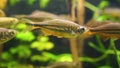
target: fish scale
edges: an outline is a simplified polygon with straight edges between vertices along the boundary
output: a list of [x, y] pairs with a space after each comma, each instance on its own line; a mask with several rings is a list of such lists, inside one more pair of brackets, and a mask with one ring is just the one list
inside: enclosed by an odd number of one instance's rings
[[42, 22], [38, 22], [28, 23], [27, 24], [35, 27], [36, 28], [40, 28], [43, 33], [44, 34], [48, 36], [51, 35], [56, 36], [60, 38], [72, 38], [78, 36], [80, 36], [86, 38], [92, 36], [96, 34], [100, 35], [102, 38], [106, 40], [107, 39], [111, 38], [115, 39], [115, 40], [120, 38], [120, 23], [115, 23], [110, 21], [98, 22], [100, 21], [95, 21], [87, 22], [89, 23], [84, 26], [82, 26], [70, 21], [61, 19], [55, 19], [53, 20], [46, 21]]
[[8, 41], [14, 37], [15, 37], [15, 36], [17, 33], [17, 31], [15, 30], [3, 28], [0, 28], [0, 44], [2, 44]]
[[64, 20], [59, 19], [61, 20], [57, 19], [54, 19], [56, 20], [47, 21], [40, 23], [42, 22], [38, 23], [35, 23], [34, 26], [37, 27], [38, 25], [38, 28], [44, 27], [48, 27], [47, 28], [49, 27], [57, 29], [61, 30], [59, 29], [68, 30], [72, 30], [76, 32], [77, 32], [77, 29], [81, 26], [77, 24], [70, 21]]
[[79, 34], [83, 34], [86, 30], [85, 31], [81, 31], [81, 28], [87, 29], [85, 28], [87, 27], [81, 26], [73, 22], [67, 20], [59, 19], [56, 19], [48, 21], [40, 22], [26, 23], [29, 25], [34, 26], [33, 29], [41, 29], [41, 30], [43, 33], [44, 34], [47, 36], [51, 35], [56, 36], [60, 38], [69, 38], [78, 36]]

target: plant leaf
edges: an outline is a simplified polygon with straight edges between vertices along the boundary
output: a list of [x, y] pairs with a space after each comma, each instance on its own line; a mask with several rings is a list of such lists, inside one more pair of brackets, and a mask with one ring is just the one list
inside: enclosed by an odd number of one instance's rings
[[42, 8], [46, 8], [48, 4], [50, 1], [51, 0], [39, 0], [39, 6]]
[[36, 0], [28, 0], [28, 4], [31, 5], [33, 5]]

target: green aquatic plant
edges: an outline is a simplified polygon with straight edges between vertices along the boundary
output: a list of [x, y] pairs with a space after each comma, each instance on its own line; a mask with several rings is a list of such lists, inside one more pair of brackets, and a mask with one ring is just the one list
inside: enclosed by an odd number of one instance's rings
[[[56, 54], [53, 53], [49, 50], [52, 50], [55, 46], [55, 44], [54, 43], [50, 41], [49, 37], [39, 35], [39, 36], [36, 35], [35, 37], [34, 32], [29, 31], [25, 31], [30, 28], [26, 25], [22, 23], [23, 24], [16, 24], [18, 25], [14, 28], [19, 31], [18, 35], [14, 38], [18, 41], [18, 43], [14, 45], [12, 44], [13, 46], [9, 48], [5, 51], [3, 52], [1, 56], [2, 58], [2, 62], [0, 62], [0, 67], [3, 68], [7, 68], [5, 67], [12, 68], [16, 68], [20, 65], [25, 65], [29, 64], [34, 65], [34, 63], [45, 63], [46, 65], [51, 63], [58, 62], [73, 62], [72, 55], [68, 53]], [[111, 38], [109, 46], [107, 49], [106, 46], [98, 35], [96, 35], [96, 40], [97, 44], [91, 41], [88, 43], [91, 48], [101, 54], [101, 56], [92, 58], [94, 57], [87, 56], [79, 57], [79, 61], [86, 62], [90, 63], [94, 65], [98, 68], [112, 68], [112, 64], [110, 64], [111, 60], [109, 59], [110, 55], [115, 56], [117, 62], [120, 67], [120, 59], [119, 54], [120, 56], [120, 50], [117, 49], [115, 43]], [[114, 21], [119, 21], [119, 19], [112, 17], [104, 13], [101, 15], [98, 14], [99, 9], [100, 10], [103, 10], [105, 8], [109, 5], [109, 1], [102, 0], [100, 4], [97, 6], [95, 6], [88, 2], [85, 3], [86, 7], [93, 11], [94, 13], [93, 18], [96, 19], [97, 17], [97, 20], [102, 21], [109, 20], [107, 19]], [[40, 8], [46, 8], [50, 1], [51, 0], [39, 0], [39, 4]], [[19, 2], [23, 1], [21, 0], [10, 0], [9, 3], [13, 6]], [[38, 0], [26, 0], [26, 2], [29, 4], [27, 5], [32, 5]], [[100, 64], [101, 61], [105, 61], [105, 63], [104, 64]], [[13, 28], [12, 26], [11, 28]]]
[[110, 43], [112, 48], [114, 51], [117, 63], [118, 63], [118, 67], [120, 68], [120, 55], [119, 50], [117, 50], [113, 39], [110, 39]]
[[[80, 61], [88, 62], [91, 63], [95, 64], [97, 62], [99, 65], [99, 61], [106, 60], [106, 65], [108, 61], [112, 62], [111, 61], [110, 59], [105, 59], [111, 57], [108, 55], [112, 55], [115, 56], [116, 61], [118, 64], [117, 68], [118, 66], [120, 68], [120, 64], [119, 60], [120, 62], [119, 58], [120, 60], [119, 54], [120, 52], [116, 47], [115, 43], [113, 39], [110, 39], [110, 42], [108, 48], [105, 47], [107, 46], [102, 43], [104, 43], [101, 39], [99, 35], [96, 35], [96, 38], [97, 44], [96, 44], [92, 42], [90, 42], [88, 43], [90, 47], [96, 50], [97, 51], [102, 54], [102, 56], [95, 58], [91, 58], [87, 56], [88, 57], [80, 57]], [[104, 11], [105, 8], [109, 5], [109, 1], [105, 0], [107, 1], [102, 0], [104, 1], [100, 1], [102, 2], [97, 6], [99, 7], [96, 7], [91, 4], [87, 2], [86, 3], [86, 7], [90, 9], [94, 12], [93, 19], [98, 19], [96, 20], [103, 21], [110, 20], [116, 22], [120, 22], [118, 18], [116, 17], [109, 16], [109, 15], [103, 12], [102, 13], [103, 14], [99, 14], [98, 11], [100, 12], [101, 10]], [[110, 65], [96, 66], [99, 68], [105, 68], [103, 67], [108, 68], [112, 68], [111, 64], [112, 65], [111, 63]]]
[[33, 5], [36, 0], [28, 0], [28, 2], [26, 2], [30, 5]]
[[[94, 58], [86, 57], [82, 57], [78, 58], [80, 59], [80, 61], [93, 63], [94, 65], [97, 61], [97, 63], [100, 61], [105, 60], [105, 58], [111, 57], [109, 56], [112, 55], [116, 57], [116, 61], [118, 64], [118, 68], [120, 63], [119, 61], [120, 61], [119, 53], [120, 55], [120, 50], [116, 49], [115, 43], [113, 39], [110, 39], [110, 43], [108, 48], [107, 49], [103, 43], [102, 41], [101, 43], [101, 39], [97, 34], [96, 37], [97, 40], [96, 40], [98, 44], [93, 44], [95, 43], [91, 42], [88, 43], [90, 47], [103, 54], [102, 56]], [[111, 65], [107, 66], [111, 68], [112, 66]], [[106, 64], [108, 60], [106, 59]], [[105, 66], [106, 66], [106, 65], [105, 64]], [[100, 67], [100, 66], [99, 65], [99, 67]], [[104, 67], [104, 66], [103, 65], [103, 67]]]
[[49, 38], [44, 36], [41, 36], [37, 38], [39, 39], [31, 44], [31, 48], [37, 49], [38, 51], [49, 50], [53, 48], [54, 46], [54, 44], [53, 43], [49, 41]]
[[[26, 45], [19, 45], [16, 47], [9, 48], [11, 49], [7, 51], [2, 53], [1, 58], [2, 58], [2, 62], [0, 62], [0, 66], [1, 68], [8, 67], [15, 67], [20, 64], [23, 63], [26, 63], [26, 60], [30, 57], [32, 52], [31, 52], [30, 48]], [[22, 63], [21, 61], [23, 58], [24, 60]]]
[[[17, 40], [21, 42], [16, 45], [10, 48], [6, 51], [3, 52], [1, 56], [2, 62], [0, 62], [0, 67], [15, 67], [15, 68], [19, 66], [20, 65], [24, 65], [22, 64], [26, 65], [30, 63], [27, 62], [29, 58], [31, 60], [29, 61], [33, 63], [37, 61], [38, 62], [47, 62], [51, 63], [56, 62], [63, 62], [67, 61], [68, 62], [72, 62], [72, 58], [71, 54], [64, 53], [62, 54], [56, 55], [48, 51], [54, 48], [54, 46], [53, 41], [52, 43], [49, 39], [49, 37], [43, 36], [40, 35], [36, 36], [30, 31], [25, 32], [24, 30], [28, 27], [27, 26], [23, 24], [18, 24], [16, 27], [17, 30], [19, 31], [15, 38]], [[38, 53], [36, 54], [33, 53], [34, 49], [36, 51], [38, 51]]]
[[50, 1], [51, 0], [40, 0], [39, 2], [39, 6], [42, 8], [46, 8]]
[[[32, 5], [36, 2], [39, 1], [39, 7], [42, 8], [46, 8], [47, 7], [49, 2], [51, 1], [49, 0], [25, 0], [27, 4], [28, 2], [28, 5]], [[14, 6], [18, 3], [22, 1], [23, 0], [9, 0], [9, 4], [12, 6]]]
[[35, 36], [31, 33], [33, 32], [19, 32], [16, 37], [16, 39], [19, 39], [23, 41], [31, 41], [35, 39]]
[[[51, 60], [52, 53], [45, 52], [44, 49], [47, 50], [49, 50], [53, 48], [54, 46], [55, 45], [51, 42], [50, 42], [48, 37], [40, 36], [38, 36], [38, 39], [37, 38], [37, 36], [34, 35], [33, 32], [29, 31], [23, 31], [26, 30], [29, 26], [28, 27], [23, 23], [19, 23], [21, 24], [17, 24], [15, 27], [15, 28], [18, 32], [18, 33], [15, 38], [15, 40], [17, 40], [21, 43], [18, 43], [18, 44], [14, 46], [9, 48], [8, 50], [3, 52], [1, 56], [1, 58], [2, 62], [0, 62], [0, 66], [1, 68], [8, 67], [13, 67], [18, 68], [16, 67], [20, 64], [28, 64], [27, 61], [28, 59], [32, 59], [31, 62], [33, 62], [35, 56], [36, 60], [37, 58], [36, 59], [37, 54], [34, 54], [32, 51], [32, 49], [34, 49], [40, 52], [42, 52], [42, 54], [38, 56], [40, 57], [38, 58], [42, 58], [44, 57], [43, 61], [44, 60], [48, 61], [50, 57]], [[43, 60], [38, 61], [40, 62]], [[35, 40], [36, 38], [37, 40]]]
[[96, 46], [97, 45], [91, 42], [88, 43], [90, 47], [94, 48], [95, 50], [99, 52], [104, 53], [106, 49], [105, 49], [104, 45], [101, 40], [99, 35], [96, 35], [96, 37], [98, 45]]
[[11, 0], [8, 2], [12, 5], [10, 6], [13, 6], [17, 3], [21, 1], [22, 0]]

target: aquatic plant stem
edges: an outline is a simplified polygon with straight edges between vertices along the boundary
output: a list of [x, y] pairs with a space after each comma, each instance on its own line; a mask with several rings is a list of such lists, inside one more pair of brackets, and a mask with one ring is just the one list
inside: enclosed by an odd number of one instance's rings
[[98, 12], [99, 8], [98, 8], [90, 3], [86, 1], [85, 3], [85, 7], [86, 7], [94, 12]]
[[114, 39], [110, 39], [110, 42], [115, 54], [116, 59], [118, 64], [118, 67], [120, 68], [120, 65], [119, 56], [117, 52], [117, 50], [115, 46]]
[[[78, 63], [79, 59], [78, 61], [78, 53], [76, 41], [76, 38], [72, 38], [74, 39], [70, 39], [70, 44], [71, 52], [73, 57], [73, 61], [74, 63]], [[75, 0], [69, 0], [70, 12], [70, 19], [71, 21], [75, 21], [75, 2], [74, 4]]]
[[101, 10], [97, 7], [86, 1], [85, 3], [85, 7], [86, 7], [94, 12], [93, 19], [97, 19], [95, 18], [99, 16], [98, 11]]
[[77, 6], [77, 20], [78, 24], [83, 25], [84, 23], [84, 17], [85, 9], [84, 4], [84, 0], [78, 0], [77, 3], [78, 3]]
[[[85, 0], [77, 0], [77, 21], [79, 25], [84, 25], [84, 20], [85, 16], [84, 18], [85, 14], [84, 16], [85, 12]], [[84, 39], [86, 38], [82, 37], [78, 37], [77, 39], [77, 43], [78, 47], [79, 57], [82, 57], [83, 55], [83, 51]], [[82, 68], [82, 62], [81, 63], [80, 61], [79, 66]]]
[[0, 63], [2, 61], [2, 57], [1, 57], [3, 49], [3, 44], [1, 44], [0, 47]]
[[72, 39], [70, 39], [70, 45], [71, 51], [73, 58], [73, 62], [78, 63], [79, 62], [78, 57], [78, 51], [77, 47], [76, 38]]
[[[84, 42], [83, 41], [84, 41], [84, 38], [81, 39], [81, 38], [75, 38], [70, 40], [70, 47], [71, 47], [71, 51], [73, 56], [73, 62], [78, 63], [79, 62], [79, 59], [78, 58], [79, 58], [79, 56], [82, 56], [83, 55], [83, 44]], [[77, 0], [78, 5], [77, 5], [77, 21], [78, 21], [78, 24], [83, 25], [84, 24], [84, 0]], [[74, 2], [75, 2], [75, 0], [70, 0], [69, 2], [70, 2], [70, 19], [71, 21], [76, 21], [75, 19], [75, 3]], [[79, 63], [78, 65], [77, 68], [82, 68], [82, 62]], [[80, 52], [78, 53], [78, 52]], [[79, 50], [79, 51], [78, 50]], [[78, 55], [79, 54], [79, 55]]]

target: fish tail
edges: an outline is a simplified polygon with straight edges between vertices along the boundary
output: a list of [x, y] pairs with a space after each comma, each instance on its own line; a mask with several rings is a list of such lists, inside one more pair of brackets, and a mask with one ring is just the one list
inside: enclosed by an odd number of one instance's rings
[[23, 19], [22, 22], [23, 20], [28, 27], [28, 31], [31, 31], [32, 30], [41, 28], [43, 25], [39, 23], [41, 22], [34, 22], [28, 19]]
[[21, 22], [23, 22], [27, 25], [32, 26], [35, 24], [33, 24], [34, 22], [28, 19], [21, 19]]
[[[25, 24], [27, 26], [24, 30], [24, 32], [32, 31], [34, 26], [33, 22], [34, 24], [34, 22], [28, 19], [23, 18], [22, 20], [21, 18], [19, 22]], [[19, 23], [18, 22], [18, 24], [19, 24]]]

